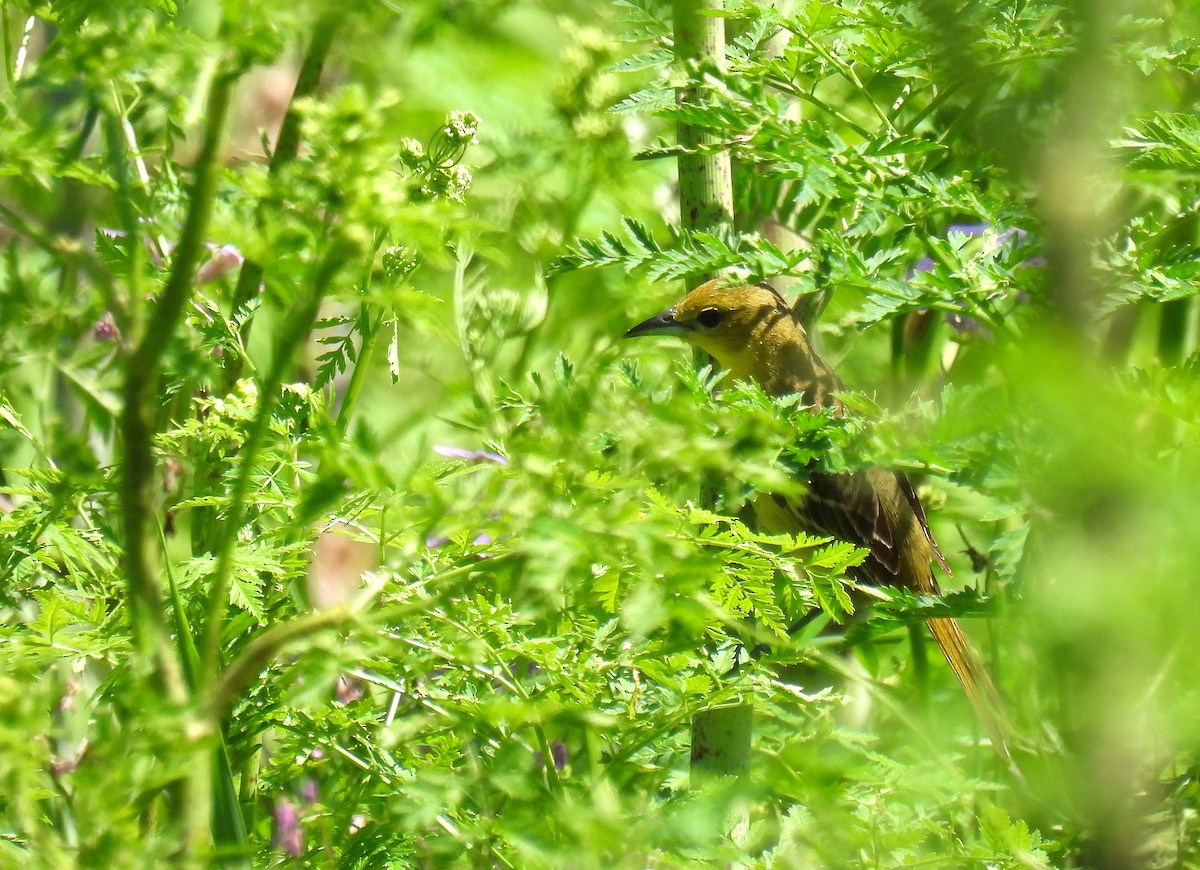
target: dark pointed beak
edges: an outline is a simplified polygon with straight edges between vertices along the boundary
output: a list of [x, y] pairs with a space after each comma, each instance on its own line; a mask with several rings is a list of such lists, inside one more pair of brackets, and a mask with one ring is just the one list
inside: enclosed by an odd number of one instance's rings
[[644, 336], [655, 336], [659, 335], [680, 336], [686, 334], [688, 328], [675, 320], [675, 309], [671, 308], [644, 321], [631, 328], [623, 334], [623, 338], [630, 338]]

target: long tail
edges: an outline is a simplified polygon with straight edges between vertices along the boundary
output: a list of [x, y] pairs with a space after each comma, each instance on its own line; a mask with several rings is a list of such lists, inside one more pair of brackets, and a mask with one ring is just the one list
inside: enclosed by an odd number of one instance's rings
[[927, 624], [939, 648], [954, 672], [998, 755], [1015, 771], [1015, 767], [1010, 750], [1010, 727], [998, 692], [972, 643], [953, 618], [928, 619]]

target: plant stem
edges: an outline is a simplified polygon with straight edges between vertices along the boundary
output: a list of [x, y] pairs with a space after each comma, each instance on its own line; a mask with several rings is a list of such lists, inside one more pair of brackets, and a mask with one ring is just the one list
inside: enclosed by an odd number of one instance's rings
[[[215, 192], [220, 147], [234, 79], [228, 74], [215, 77], [208, 98], [209, 110], [189, 198], [189, 206], [166, 285], [157, 300], [145, 328], [127, 360], [120, 428], [124, 448], [120, 492], [124, 544], [123, 565], [128, 586], [130, 619], [136, 645], [147, 660], [157, 661], [159, 680], [174, 702], [185, 703], [188, 694], [179, 663], [171, 646], [156, 569], [155, 520], [158, 508], [155, 490], [155, 462], [153, 454], [155, 402], [162, 373], [162, 356], [175, 331], [190, 296]], [[142, 300], [130, 299], [131, 308], [136, 309]]]
[[[685, 150], [678, 159], [681, 224], [688, 231], [702, 230], [724, 234], [733, 230], [733, 196], [731, 163], [728, 151], [714, 149], [719, 137], [713, 133], [681, 122], [677, 129], [677, 140]], [[700, 103], [700, 82], [705, 72], [719, 72], [723, 64], [725, 47], [724, 19], [714, 14], [723, 10], [723, 0], [674, 0], [674, 23], [675, 62], [688, 76], [690, 83], [677, 92], [677, 101], [683, 105]], [[691, 762], [693, 775], [721, 775], [744, 776], [748, 773], [753, 721], [752, 707], [747, 704], [706, 709], [693, 716]], [[717, 276], [700, 274], [689, 276], [689, 286]], [[703, 486], [702, 501], [711, 503], [711, 486]], [[706, 357], [696, 363], [708, 364]]]
[[705, 778], [716, 775], [745, 777], [749, 774], [753, 724], [753, 707], [749, 704], [739, 704], [734, 706], [710, 708], [696, 713], [692, 721], [691, 767], [694, 785]]
[[347, 607], [341, 605], [327, 610], [312, 612], [269, 628], [254, 638], [213, 685], [205, 700], [205, 710], [211, 721], [220, 721], [228, 715], [251, 680], [285, 647], [291, 643], [325, 630], [342, 626], [353, 619], [353, 615]]
[[1178, 366], [1190, 352], [1189, 329], [1192, 301], [1189, 297], [1167, 301], [1160, 304], [1159, 310], [1160, 317], [1158, 335], [1158, 357], [1164, 366]]
[[[344, 438], [360, 394], [384, 317], [383, 311], [377, 306], [365, 301], [360, 306], [359, 321], [360, 325], [361, 343], [356, 361], [340, 405], [336, 421], [336, 429], [340, 437]], [[385, 234], [381, 232], [376, 234], [376, 240], [365, 266], [360, 292], [366, 297], [370, 289], [375, 256], [385, 240]]]
[[356, 362], [343, 396], [336, 420], [336, 431], [341, 438], [345, 437], [359, 397], [384, 318], [384, 313], [368, 303], [362, 303], [359, 317], [362, 338]]
[[[110, 164], [117, 186], [118, 194], [117, 198], [125, 235], [126, 252], [128, 257], [128, 298], [135, 300], [141, 299], [143, 293], [141, 280], [143, 252], [137, 219], [133, 206], [133, 194], [120, 133], [120, 107], [114, 98], [113, 110], [105, 118], [105, 130]], [[110, 311], [118, 328], [127, 334], [134, 334], [139, 324], [125, 320], [126, 311], [123, 306]]]
[[[162, 378], [162, 357], [173, 336], [194, 288], [194, 279], [215, 194], [221, 144], [235, 77], [228, 72], [215, 76], [208, 94], [208, 113], [188, 201], [188, 209], [173, 258], [171, 272], [134, 347], [127, 358], [120, 429], [123, 451], [119, 490], [123, 537], [123, 567], [128, 588], [128, 607], [138, 660], [152, 664], [159, 687], [176, 707], [183, 708], [189, 703], [189, 691], [180, 659], [172, 646], [157, 569], [156, 539], [158, 508], [153, 440], [156, 433], [156, 400]], [[211, 847], [211, 805], [212, 783], [208, 751], [192, 752], [179, 805], [183, 808], [183, 846], [185, 859], [194, 861]], [[143, 304], [139, 297], [129, 298], [129, 323], [139, 323], [138, 310]], [[204, 731], [204, 723], [195, 723], [197, 731]]]
[[306, 296], [283, 327], [277, 343], [270, 370], [259, 386], [257, 414], [251, 424], [241, 452], [238, 474], [233, 485], [225, 519], [218, 534], [216, 562], [208, 599], [201, 658], [203, 685], [212, 685], [219, 671], [221, 639], [238, 534], [241, 528], [255, 463], [267, 431], [283, 380], [297, 351], [307, 337], [330, 284], [344, 260], [341, 247], [335, 245], [322, 260]]
[[[714, 150], [721, 138], [716, 134], [690, 124], [679, 123], [677, 129], [678, 142], [686, 152], [679, 155], [678, 165], [681, 224], [685, 230], [727, 232], [733, 229], [733, 197], [731, 164], [729, 152]], [[724, 0], [676, 0], [674, 7], [674, 33], [676, 65], [689, 76], [690, 83], [677, 92], [677, 102], [682, 105], [701, 103], [701, 87], [697, 84], [706, 72], [718, 72], [724, 63], [724, 18], [700, 13], [722, 11]], [[691, 286], [716, 276], [710, 274], [699, 274], [688, 277]]]

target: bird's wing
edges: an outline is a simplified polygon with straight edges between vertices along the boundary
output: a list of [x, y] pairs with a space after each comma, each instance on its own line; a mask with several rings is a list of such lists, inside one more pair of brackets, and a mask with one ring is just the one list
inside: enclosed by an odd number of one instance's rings
[[897, 544], [899, 539], [865, 471], [849, 474], [813, 474], [809, 480], [809, 489], [801, 503], [789, 505], [800, 528], [834, 537], [869, 549], [868, 557], [856, 574], [865, 575], [859, 578], [874, 585], [908, 586], [901, 574], [901, 553]]
[[947, 578], [953, 575], [931, 531], [923, 507], [915, 490], [907, 476], [902, 472], [896, 472], [895, 476], [903, 494], [916, 517], [925, 538], [929, 544], [934, 557]]
[[773, 495], [772, 514], [789, 513], [791, 528], [828, 535], [868, 549], [869, 555], [853, 576], [869, 584], [901, 587], [924, 593], [938, 593], [938, 588], [928, 564], [935, 559], [949, 576], [950, 571], [930, 532], [924, 512], [910, 482], [904, 475], [873, 469], [851, 473], [810, 475], [808, 493], [797, 503]]

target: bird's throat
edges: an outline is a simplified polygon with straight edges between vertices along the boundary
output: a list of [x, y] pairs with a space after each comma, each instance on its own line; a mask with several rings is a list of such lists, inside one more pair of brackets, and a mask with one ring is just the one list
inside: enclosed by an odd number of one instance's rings
[[830, 401], [829, 391], [839, 388], [836, 377], [815, 352], [803, 327], [788, 312], [788, 316], [766, 320], [755, 329], [748, 343], [734, 352], [715, 356], [731, 373], [733, 378], [754, 380], [770, 395], [781, 396], [801, 393], [808, 405], [824, 405]]

